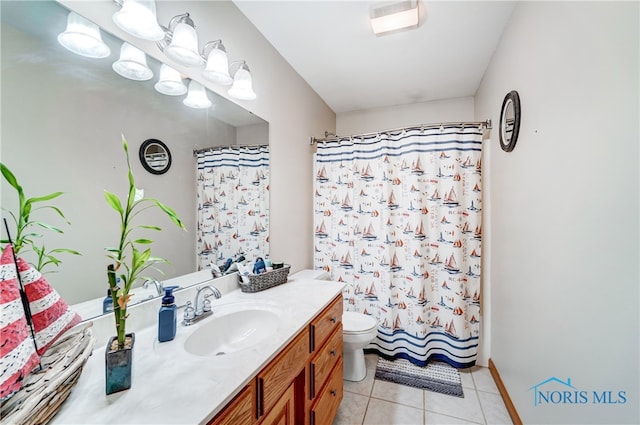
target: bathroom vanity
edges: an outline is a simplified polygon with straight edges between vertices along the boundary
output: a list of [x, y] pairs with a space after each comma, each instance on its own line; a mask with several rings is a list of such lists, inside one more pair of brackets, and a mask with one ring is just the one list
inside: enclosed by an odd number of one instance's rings
[[343, 383], [342, 354], [342, 298], [339, 294], [331, 303], [297, 334], [295, 338], [265, 367], [251, 381], [209, 424], [221, 425], [240, 424], [305, 424], [316, 425], [332, 423], [342, 398]]
[[[298, 424], [315, 425], [332, 423], [342, 398], [343, 385], [342, 352], [342, 284], [304, 278], [290, 278], [287, 283], [258, 293], [243, 293], [237, 288], [223, 294], [222, 298], [212, 302], [213, 315], [190, 326], [179, 324], [176, 339], [162, 343], [157, 342], [157, 322], [136, 330], [132, 385], [131, 389], [107, 396], [104, 390], [104, 342], [98, 337], [93, 355], [89, 359], [78, 382], [52, 422], [56, 424], [78, 423], [219, 424]], [[227, 317], [236, 317], [239, 323], [245, 315], [255, 314], [259, 310], [270, 311], [277, 319], [274, 329], [267, 331], [268, 337], [256, 336], [255, 344], [240, 348], [229, 345], [210, 346], [211, 352], [203, 351], [203, 346], [215, 344], [217, 336], [206, 338], [207, 332], [220, 333], [209, 321], [218, 320], [221, 328], [233, 329], [233, 325], [223, 321]], [[176, 303], [180, 305], [191, 299], [199, 287], [176, 293]], [[140, 308], [155, 309], [156, 318], [159, 301], [141, 304]], [[189, 344], [195, 337], [204, 341], [193, 349]], [[132, 311], [132, 317], [148, 313]]]

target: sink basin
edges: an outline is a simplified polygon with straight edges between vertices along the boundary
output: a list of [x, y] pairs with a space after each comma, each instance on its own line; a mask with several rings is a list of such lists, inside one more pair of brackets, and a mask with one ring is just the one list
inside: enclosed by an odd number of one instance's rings
[[205, 319], [203, 324], [199, 327], [185, 340], [184, 347], [186, 351], [194, 355], [203, 356], [219, 356], [235, 352], [253, 347], [272, 336], [277, 331], [280, 321], [277, 311], [272, 308], [263, 308], [256, 306], [237, 306], [226, 308], [213, 309], [213, 317]]

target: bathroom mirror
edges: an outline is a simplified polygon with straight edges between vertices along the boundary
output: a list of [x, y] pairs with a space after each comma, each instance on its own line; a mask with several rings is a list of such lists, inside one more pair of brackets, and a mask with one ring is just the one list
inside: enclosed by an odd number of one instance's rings
[[[197, 237], [196, 208], [196, 159], [192, 151], [213, 146], [268, 144], [268, 123], [236, 104], [210, 91], [206, 92], [215, 106], [204, 110], [189, 109], [182, 102], [182, 97], [162, 95], [153, 89], [162, 64], [148, 56], [146, 60], [155, 77], [147, 81], [135, 81], [124, 78], [114, 72], [112, 65], [118, 58], [122, 41], [102, 30], [102, 39], [110, 48], [111, 56], [101, 59], [91, 59], [71, 53], [57, 42], [57, 35], [65, 30], [68, 10], [56, 1], [1, 1], [0, 5], [1, 25], [1, 159], [16, 176], [29, 197], [60, 191], [64, 194], [53, 202], [65, 215], [70, 224], [55, 215], [34, 213], [33, 218], [61, 228], [64, 234], [41, 231], [47, 249], [66, 248], [80, 251], [81, 256], [60, 254], [61, 266], [47, 268], [46, 278], [68, 303], [101, 302], [107, 291], [105, 248], [117, 245], [119, 217], [105, 202], [104, 191], [111, 191], [122, 199], [128, 188], [126, 161], [121, 141], [123, 135], [128, 140], [130, 160], [137, 186], [145, 191], [145, 196], [156, 198], [173, 208], [185, 223], [186, 232], [177, 228], [161, 213], [142, 213], [144, 224], [160, 226], [163, 232], [144, 233], [139, 236], [153, 239], [153, 255], [167, 259], [169, 263], [160, 265], [161, 273], [151, 270], [147, 276], [161, 281], [197, 272], [196, 243]], [[151, 174], [138, 159], [140, 147], [149, 139], [160, 141], [166, 146], [167, 157], [151, 168], [164, 174]], [[11, 209], [17, 202], [16, 192], [2, 179], [1, 202], [3, 209]], [[161, 150], [144, 148], [145, 159]]]
[[155, 139], [146, 139], [141, 145], [139, 151], [139, 158], [143, 167], [150, 173], [158, 175], [166, 173], [169, 169], [171, 165], [171, 154], [169, 149], [162, 141]]
[[500, 143], [503, 150], [510, 153], [515, 147], [518, 136], [520, 124], [520, 101], [517, 91], [511, 91], [504, 98], [501, 111], [500, 126]]

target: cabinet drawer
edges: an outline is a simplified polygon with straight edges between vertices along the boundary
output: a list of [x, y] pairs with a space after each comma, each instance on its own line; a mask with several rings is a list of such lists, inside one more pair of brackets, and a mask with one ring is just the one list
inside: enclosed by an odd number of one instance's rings
[[327, 342], [313, 358], [310, 365], [310, 388], [309, 395], [312, 400], [321, 389], [335, 365], [342, 358], [343, 350], [343, 340], [342, 325], [340, 322]]
[[317, 399], [310, 412], [310, 425], [331, 425], [334, 419], [343, 397], [343, 361], [341, 357], [336, 366], [332, 371], [328, 382], [322, 390]]
[[336, 326], [341, 323], [342, 319], [343, 305], [342, 296], [338, 295], [332, 302], [317, 318], [312, 321], [310, 328], [310, 348], [311, 352], [321, 347], [324, 342], [331, 334]]
[[254, 406], [255, 396], [255, 386], [251, 384], [243, 389], [225, 408], [220, 414], [207, 424], [210, 425], [246, 425], [254, 422], [255, 412]]
[[303, 370], [308, 359], [309, 347], [309, 337], [308, 330], [305, 328], [274, 360], [259, 373], [257, 378], [258, 392], [258, 406], [257, 413], [259, 417], [270, 410], [276, 404], [279, 399], [296, 377]]

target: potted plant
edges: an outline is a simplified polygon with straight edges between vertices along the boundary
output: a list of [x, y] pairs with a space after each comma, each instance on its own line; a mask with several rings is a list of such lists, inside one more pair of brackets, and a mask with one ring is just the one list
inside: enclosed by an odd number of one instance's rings
[[[18, 195], [18, 208], [17, 212], [6, 210], [11, 217], [15, 225], [15, 232], [13, 236], [13, 248], [15, 257], [31, 250], [37, 255], [37, 261], [29, 263], [41, 273], [44, 273], [44, 268], [49, 265], [59, 266], [62, 262], [56, 255], [62, 253], [81, 255], [78, 251], [65, 248], [57, 248], [47, 251], [43, 243], [39, 244], [36, 241], [44, 236], [36, 232], [35, 228], [45, 229], [60, 234], [64, 233], [60, 228], [32, 218], [32, 213], [39, 210], [52, 210], [69, 224], [61, 210], [56, 206], [45, 203], [61, 196], [64, 192], [54, 192], [43, 196], [27, 198], [24, 190], [11, 170], [4, 164], [0, 162], [0, 170], [4, 178], [16, 191]], [[0, 240], [4, 244], [9, 243], [9, 234], [6, 239]]]
[[127, 142], [123, 134], [122, 143], [127, 162], [129, 187], [127, 197], [124, 203], [113, 193], [105, 191], [106, 203], [120, 215], [120, 234], [118, 246], [114, 248], [107, 248], [107, 257], [114, 263], [109, 265], [107, 272], [110, 292], [113, 301], [116, 336], [111, 338], [106, 348], [106, 393], [109, 394], [131, 388], [131, 368], [132, 352], [135, 335], [126, 333], [127, 307], [131, 297], [130, 292], [137, 279], [141, 277], [141, 273], [159, 263], [167, 263], [165, 259], [152, 256], [150, 245], [153, 241], [146, 238], [134, 238], [133, 233], [141, 229], [159, 231], [160, 227], [148, 225], [133, 224], [134, 219], [143, 211], [155, 206], [165, 213], [174, 224], [183, 229], [184, 225], [174, 210], [153, 198], [145, 198], [142, 190], [136, 188], [130, 162]]

